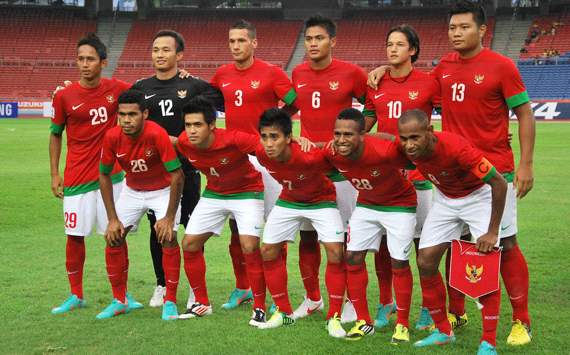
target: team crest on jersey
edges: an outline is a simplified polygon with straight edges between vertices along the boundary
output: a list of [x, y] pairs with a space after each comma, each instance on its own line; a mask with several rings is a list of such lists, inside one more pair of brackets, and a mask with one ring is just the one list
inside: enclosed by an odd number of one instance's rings
[[223, 165], [227, 165], [229, 163], [229, 159], [227, 158], [222, 158], [220, 161], [221, 164]]
[[476, 74], [474, 77], [474, 82], [477, 84], [481, 84], [483, 81], [485, 77], [484, 75], [480, 74]]
[[109, 95], [107, 96], [106, 97], [106, 98], [109, 103], [113, 103], [115, 100], [113, 95]]
[[252, 80], [250, 84], [252, 89], [255, 89], [259, 88], [260, 84], [260, 81], [258, 80]]
[[479, 266], [481, 267], [476, 267], [476, 265], [472, 265], [466, 264], [466, 274], [465, 278], [471, 283], [476, 283], [480, 281], [481, 280], [481, 276], [483, 273], [483, 265]]
[[306, 178], [304, 174], [299, 174], [298, 179], [299, 180], [304, 180]]
[[153, 152], [152, 149], [148, 148], [150, 149], [147, 149], [145, 153], [146, 157], [148, 157], [152, 156]]
[[329, 86], [331, 90], [335, 91], [339, 89], [339, 82], [337, 81], [329, 81]]
[[178, 90], [177, 93], [178, 98], [182, 99], [186, 98], [187, 94], [187, 90]]
[[378, 177], [380, 174], [380, 172], [376, 169], [375, 169], [371, 171], [371, 176], [374, 177]]
[[444, 177], [448, 176], [448, 173], [445, 171], [443, 171], [439, 174]]
[[417, 99], [419, 95], [419, 91], [409, 91], [409, 97], [411, 100], [415, 100]]

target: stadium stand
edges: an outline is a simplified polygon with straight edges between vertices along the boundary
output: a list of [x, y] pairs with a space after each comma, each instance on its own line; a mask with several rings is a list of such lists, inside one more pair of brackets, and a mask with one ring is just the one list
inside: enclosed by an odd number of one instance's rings
[[0, 75], [4, 78], [8, 77], [11, 79], [0, 81], [0, 97], [50, 97], [54, 87], [65, 79], [76, 77], [77, 73], [74, 60], [77, 40], [87, 32], [94, 32], [96, 28], [96, 20], [86, 20], [79, 11], [67, 10], [2, 8], [3, 14], [0, 24], [0, 37], [3, 41], [0, 51]]
[[570, 99], [570, 91], [567, 89], [570, 88], [570, 64], [564, 65], [520, 65], [519, 69], [531, 98], [536, 99]]
[[[168, 13], [155, 15], [152, 19], [135, 21], [130, 32], [114, 76], [120, 79], [132, 82], [137, 79], [153, 73], [150, 60], [153, 37], [158, 30], [168, 28], [178, 31], [185, 37], [187, 47], [183, 61], [183, 66], [193, 74], [209, 80], [219, 65], [232, 60], [227, 46], [228, 40], [228, 27], [243, 16], [230, 14], [210, 16]], [[301, 21], [288, 21], [261, 16], [244, 16], [256, 25], [259, 45], [255, 55], [269, 62], [285, 67], [292, 54], [298, 34], [302, 25]]]
[[528, 39], [531, 39], [531, 35], [533, 31], [538, 31], [539, 34], [525, 46], [525, 52], [521, 53], [520, 59], [524, 59], [540, 57], [544, 57], [545, 51], [552, 50], [556, 50], [562, 55], [566, 53], [570, 53], [570, 9], [567, 9], [560, 13], [537, 17], [529, 29]]

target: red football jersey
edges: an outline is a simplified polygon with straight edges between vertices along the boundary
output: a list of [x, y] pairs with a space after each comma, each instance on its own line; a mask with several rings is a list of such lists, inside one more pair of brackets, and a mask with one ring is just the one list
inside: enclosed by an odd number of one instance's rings
[[179, 137], [177, 147], [180, 152], [189, 159], [190, 163], [207, 177], [207, 184], [206, 189], [214, 193], [226, 195], [247, 192], [262, 192], [264, 188], [260, 173], [252, 165], [249, 160], [248, 153], [254, 153], [259, 143], [259, 136], [245, 133], [235, 130], [231, 131], [217, 128], [214, 132], [215, 137], [211, 146], [206, 149], [199, 149], [191, 144], [185, 131]]
[[290, 104], [296, 99], [296, 94], [286, 73], [280, 67], [255, 58], [253, 65], [244, 70], [240, 70], [233, 63], [224, 65], [218, 68], [214, 76], [211, 80], [212, 85], [223, 92], [226, 120], [226, 129], [231, 130], [238, 130], [246, 133], [258, 135], [258, 124], [261, 114], [267, 109], [278, 106], [279, 100], [283, 100], [286, 104]]
[[473, 146], [461, 136], [448, 132], [434, 132], [437, 141], [432, 155], [424, 159], [412, 161], [416, 166], [425, 176], [431, 180], [442, 193], [451, 198], [458, 198], [463, 197], [480, 188], [489, 179], [495, 174], [495, 168], [484, 158], [483, 153]]
[[126, 173], [126, 183], [131, 189], [142, 191], [152, 191], [169, 187], [171, 180], [169, 172], [182, 167], [166, 131], [156, 123], [146, 119], [141, 135], [134, 139], [124, 134], [120, 126], [115, 127], [108, 131], [104, 138], [101, 156], [100, 172], [106, 174], [111, 172], [113, 165], [117, 160]]
[[315, 70], [306, 62], [295, 67], [292, 74], [292, 80], [297, 96], [294, 105], [300, 110], [301, 130], [301, 135], [315, 142], [326, 142], [332, 140], [335, 121], [339, 113], [344, 109], [352, 107], [352, 99], [357, 98], [361, 103], [365, 101], [367, 76], [361, 68], [351, 63], [333, 59], [331, 64], [322, 70]]
[[[439, 95], [439, 84], [433, 75], [413, 69], [406, 79], [401, 78], [395, 79], [391, 78], [390, 74], [386, 73], [379, 83], [379, 87], [375, 90], [368, 87], [366, 101], [364, 110], [370, 112], [374, 112], [377, 119], [378, 131], [388, 133], [398, 137], [398, 120], [402, 114], [406, 111], [414, 109], [421, 109], [430, 119], [434, 106], [439, 105], [440, 100]], [[411, 170], [408, 175], [411, 180], [416, 182], [427, 180], [416, 170]]]
[[461, 59], [456, 52], [446, 55], [434, 70], [434, 74], [440, 83], [442, 99], [442, 130], [459, 134], [466, 138], [486, 156], [501, 173], [506, 173], [514, 170], [514, 162], [512, 150], [508, 141], [509, 119], [509, 108], [513, 108], [530, 101], [520, 74], [511, 59], [485, 48], [473, 58]]
[[280, 162], [269, 158], [260, 143], [256, 151], [256, 155], [259, 161], [268, 171], [283, 187], [282, 191], [279, 197], [281, 200], [298, 203], [311, 204], [315, 204], [325, 202], [336, 202], [336, 196], [334, 184], [326, 177], [327, 173], [335, 168], [327, 160], [323, 151], [319, 149], [313, 149], [309, 152], [303, 152], [297, 143], [291, 143], [291, 156], [289, 160], [285, 162]]
[[400, 152], [397, 143], [368, 136], [364, 136], [364, 153], [356, 160], [352, 160], [337, 154], [333, 155], [329, 150], [325, 151], [327, 158], [338, 170], [358, 191], [357, 203], [372, 208], [390, 211], [415, 211], [417, 204], [416, 193], [411, 183], [402, 175], [401, 170], [411, 164], [404, 154]]
[[[99, 86], [95, 88], [84, 88], [77, 82], [57, 92], [53, 99], [54, 116], [52, 118], [50, 129], [52, 133], [60, 134], [66, 129], [67, 141], [67, 147], [66, 164], [64, 172], [64, 194], [67, 196], [79, 194], [98, 189], [99, 165], [102, 143], [106, 132], [117, 125], [118, 96], [130, 87], [128, 83], [115, 79], [102, 78]], [[121, 172], [117, 164], [114, 173]]]

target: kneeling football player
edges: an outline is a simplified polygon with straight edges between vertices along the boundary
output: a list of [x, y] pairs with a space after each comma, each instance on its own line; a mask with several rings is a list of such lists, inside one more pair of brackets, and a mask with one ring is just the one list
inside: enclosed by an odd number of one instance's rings
[[[153, 121], [146, 121], [149, 112], [144, 106], [144, 94], [136, 90], [128, 90], [118, 97], [118, 112], [119, 126], [113, 128], [105, 136], [101, 155], [100, 174], [101, 191], [109, 221], [105, 237], [107, 244], [105, 251], [107, 272], [112, 288], [114, 300], [110, 305], [97, 315], [98, 319], [110, 318], [128, 311], [125, 295], [128, 275], [128, 253], [126, 239], [128, 233], [149, 210], [154, 210], [158, 220], [154, 227], [164, 252], [163, 264], [167, 281], [167, 290], [162, 313], [162, 320], [173, 320], [178, 318], [176, 307], [176, 292], [178, 284], [180, 265], [180, 249], [177, 242], [176, 235], [180, 211], [179, 204], [184, 178], [180, 162], [165, 130]], [[112, 184], [110, 175], [116, 160], [126, 173], [126, 183], [116, 204], [114, 203]]]

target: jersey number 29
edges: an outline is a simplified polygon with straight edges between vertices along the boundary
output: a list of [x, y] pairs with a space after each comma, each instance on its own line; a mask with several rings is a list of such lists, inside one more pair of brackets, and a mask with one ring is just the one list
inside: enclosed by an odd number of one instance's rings
[[106, 107], [103, 106], [96, 109], [92, 109], [88, 112], [91, 118], [91, 124], [94, 125], [98, 125], [102, 123], [104, 123], [108, 120], [108, 116], [107, 112]]

